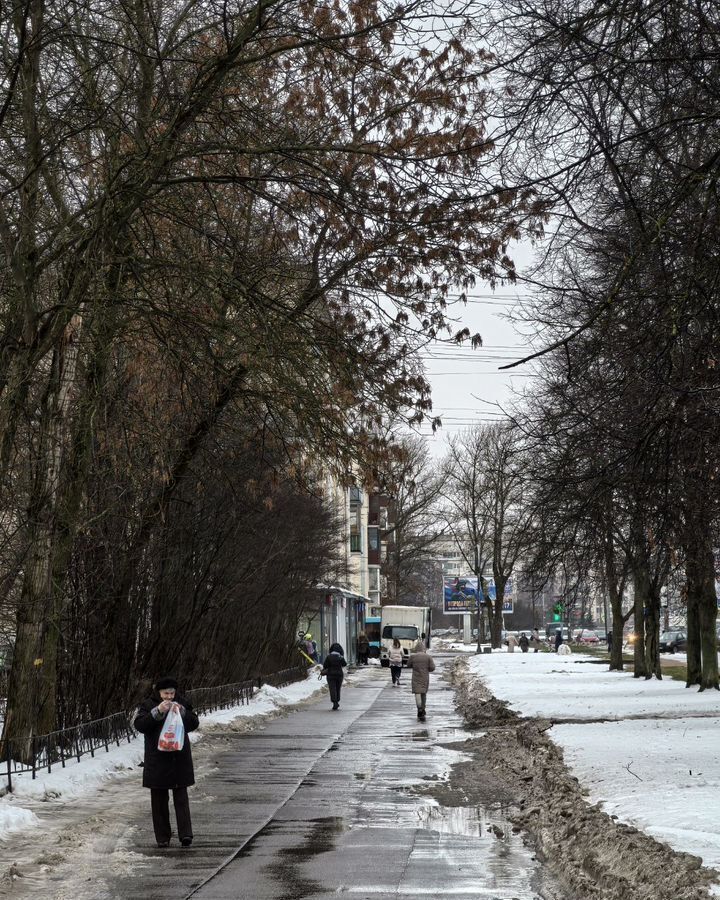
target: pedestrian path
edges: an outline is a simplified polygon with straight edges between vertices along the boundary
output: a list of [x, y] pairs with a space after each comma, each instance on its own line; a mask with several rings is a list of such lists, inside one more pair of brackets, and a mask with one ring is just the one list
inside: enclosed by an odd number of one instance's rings
[[452, 744], [468, 736], [454, 711], [452, 687], [440, 675], [451, 657], [440, 658], [428, 698], [428, 721], [418, 722], [408, 676], [400, 689], [391, 688], [387, 670], [369, 669], [344, 688], [340, 711], [332, 711], [326, 693], [254, 733], [229, 732], [214, 740], [211, 754], [204, 750], [197, 787], [190, 791], [195, 837], [193, 848], [160, 850], [154, 846], [146, 792], [134, 788], [128, 795], [110, 791], [107, 799], [117, 803], [115, 828], [103, 825], [88, 866], [74, 874], [65, 869], [63, 885], [50, 877], [41, 894], [50, 900], [170, 900], [244, 898], [255, 900], [327, 900], [340, 894], [384, 900], [402, 897], [475, 898], [534, 900], [543, 896], [543, 872], [504, 820], [502, 811], [443, 807], [421, 789], [444, 778], [452, 761], [462, 758]]
[[203, 900], [228, 900], [239, 897], [239, 886], [256, 900], [329, 900], [341, 894], [376, 900], [395, 900], [399, 897], [468, 898], [537, 898], [533, 883], [540, 883], [540, 874], [518, 837], [505, 827], [501, 840], [492, 829], [490, 818], [475, 810], [448, 810], [415, 791], [417, 787], [442, 778], [458, 753], [450, 748], [454, 739], [466, 737], [452, 708], [452, 691], [447, 683], [433, 678], [426, 723], [417, 722], [414, 699], [406, 687], [397, 690], [387, 686], [362, 716], [358, 717], [317, 761], [298, 789], [239, 856], [195, 894]]

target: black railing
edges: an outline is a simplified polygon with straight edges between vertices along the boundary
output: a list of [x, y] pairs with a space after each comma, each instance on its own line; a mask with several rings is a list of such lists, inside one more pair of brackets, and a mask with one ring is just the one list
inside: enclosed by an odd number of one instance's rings
[[309, 670], [307, 665], [301, 665], [258, 678], [257, 681], [259, 687], [266, 684], [279, 688], [291, 683], [305, 679]]
[[[103, 749], [108, 753], [111, 744], [119, 745], [125, 741], [130, 742], [136, 734], [126, 713], [117, 713], [110, 716], [84, 723], [77, 726], [25, 739], [3, 742], [4, 765], [8, 791], [12, 791], [12, 777], [22, 773], [31, 772], [34, 779], [38, 771], [52, 771], [53, 766], [65, 767], [67, 761], [75, 759], [79, 762], [82, 756], [88, 754], [94, 757], [96, 751]], [[30, 760], [23, 763], [19, 760]]]
[[[14, 776], [30, 772], [34, 780], [38, 772], [45, 771], [51, 772], [53, 767], [65, 767], [67, 761], [75, 759], [79, 762], [82, 756], [89, 753], [93, 758], [96, 751], [104, 749], [108, 753], [111, 745], [131, 741], [138, 735], [131, 723], [131, 716], [126, 713], [117, 713], [110, 716], [47, 734], [19, 740], [5, 740], [2, 745], [2, 766], [7, 791], [12, 793]], [[198, 714], [249, 703], [255, 690], [266, 684], [279, 687], [304, 679], [308, 670], [306, 666], [299, 666], [251, 680], [229, 684], [189, 690], [185, 694]]]
[[223, 709], [238, 705], [244, 705], [252, 699], [254, 689], [257, 681], [251, 680], [241, 682], [189, 690], [185, 694], [198, 714], [205, 713], [218, 709]]

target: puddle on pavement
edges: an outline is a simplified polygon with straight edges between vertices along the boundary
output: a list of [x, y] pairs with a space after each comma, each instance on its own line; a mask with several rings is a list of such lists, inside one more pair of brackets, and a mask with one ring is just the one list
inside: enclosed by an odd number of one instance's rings
[[483, 732], [473, 729], [450, 727], [441, 727], [436, 730], [436, 735], [438, 740], [444, 743], [450, 743], [463, 742], [470, 739], [476, 738], [481, 736]]
[[[447, 744], [462, 743], [482, 736], [484, 732], [476, 729], [471, 730], [466, 728], [440, 727], [435, 729], [423, 729], [414, 731], [408, 738], [414, 742], [423, 742], [436, 741], [441, 744]], [[433, 749], [432, 744], [430, 749]]]
[[416, 811], [421, 826], [445, 834], [465, 835], [479, 837], [490, 831], [491, 826], [487, 818], [481, 814], [477, 808], [466, 807], [423, 806]]

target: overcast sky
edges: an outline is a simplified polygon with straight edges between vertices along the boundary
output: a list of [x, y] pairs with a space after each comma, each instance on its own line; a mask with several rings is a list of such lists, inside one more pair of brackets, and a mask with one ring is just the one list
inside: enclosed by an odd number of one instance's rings
[[[533, 366], [529, 364], [507, 371], [499, 371], [499, 367], [522, 357], [532, 350], [529, 341], [530, 331], [526, 323], [512, 323], [512, 317], [517, 314], [520, 302], [531, 295], [532, 287], [519, 280], [515, 285], [498, 287], [494, 291], [487, 285], [479, 283], [469, 296], [467, 306], [458, 304], [452, 312], [453, 317], [483, 338], [483, 347], [473, 350], [468, 343], [460, 348], [439, 343], [425, 354], [427, 375], [432, 385], [433, 411], [443, 419], [443, 427], [433, 436], [429, 424], [421, 426], [418, 432], [425, 436], [434, 455], [442, 456], [448, 436], [477, 422], [493, 421], [503, 418], [502, 408], [507, 409], [531, 383]], [[521, 274], [529, 265], [533, 255], [532, 247], [519, 245], [510, 252]]]

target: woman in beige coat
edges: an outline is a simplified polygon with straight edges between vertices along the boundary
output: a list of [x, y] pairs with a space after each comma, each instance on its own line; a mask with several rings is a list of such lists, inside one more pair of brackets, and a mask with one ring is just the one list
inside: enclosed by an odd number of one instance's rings
[[412, 676], [411, 689], [415, 696], [417, 708], [417, 718], [424, 722], [426, 714], [426, 697], [429, 687], [429, 674], [435, 670], [435, 662], [427, 652], [423, 641], [418, 641], [408, 660], [408, 667], [412, 669]]

